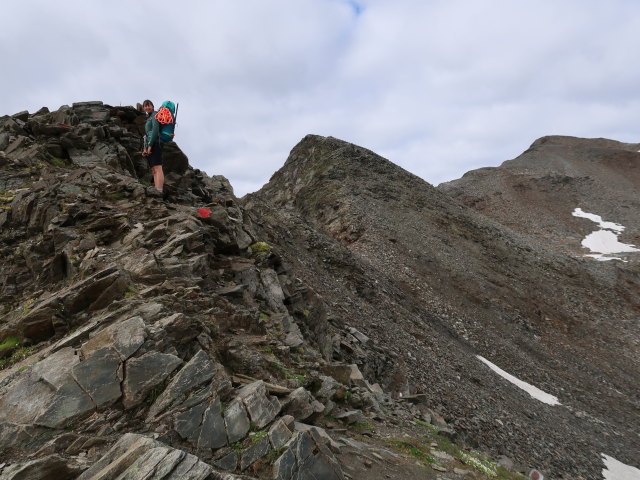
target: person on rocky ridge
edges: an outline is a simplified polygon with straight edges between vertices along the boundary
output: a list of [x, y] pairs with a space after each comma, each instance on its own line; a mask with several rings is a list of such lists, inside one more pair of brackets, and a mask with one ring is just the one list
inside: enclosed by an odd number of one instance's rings
[[143, 104], [143, 108], [148, 117], [145, 126], [145, 147], [142, 153], [147, 159], [154, 181], [155, 188], [160, 192], [163, 192], [164, 180], [164, 176], [162, 164], [162, 144], [159, 133], [160, 129], [159, 123], [155, 116], [154, 104], [149, 100], [144, 100]]

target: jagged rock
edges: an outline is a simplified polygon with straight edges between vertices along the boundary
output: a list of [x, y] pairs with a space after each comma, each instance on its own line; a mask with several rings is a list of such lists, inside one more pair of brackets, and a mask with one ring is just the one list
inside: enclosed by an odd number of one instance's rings
[[19, 447], [33, 439], [38, 433], [39, 428], [31, 425], [23, 425], [7, 422], [0, 422], [0, 449], [12, 447], [14, 448]]
[[331, 451], [323, 443], [316, 441], [308, 432], [297, 432], [287, 444], [285, 453], [276, 460], [273, 467], [273, 475], [275, 480], [311, 479], [320, 478], [327, 480], [339, 479], [343, 480], [345, 477], [337, 461]]
[[0, 480], [31, 480], [54, 479], [69, 479], [76, 478], [86, 468], [84, 463], [77, 460], [70, 460], [59, 455], [54, 454], [18, 465], [11, 465], [0, 470]]
[[199, 351], [176, 375], [161, 395], [156, 400], [151, 407], [147, 416], [147, 423], [154, 421], [157, 416], [162, 413], [185, 394], [191, 390], [207, 382], [212, 379], [216, 372], [214, 367], [207, 354], [203, 351]]
[[193, 444], [197, 444], [200, 436], [201, 426], [204, 412], [207, 406], [204, 402], [200, 404], [192, 407], [183, 412], [176, 415], [175, 418], [175, 429], [182, 438]]
[[214, 466], [223, 470], [230, 471], [234, 471], [238, 466], [238, 457], [236, 453], [232, 451], [226, 454], [217, 460], [213, 462]]
[[285, 297], [276, 272], [271, 269], [266, 269], [260, 272], [260, 277], [263, 288], [263, 292], [261, 292], [270, 308], [277, 312], [285, 312], [286, 308], [283, 302]]
[[219, 449], [227, 444], [227, 436], [225, 422], [222, 416], [221, 403], [219, 398], [216, 398], [215, 401], [211, 402], [204, 414], [199, 438], [197, 444], [198, 448], [203, 449]]
[[211, 467], [194, 456], [167, 446], [150, 438], [130, 433], [122, 436], [105, 455], [81, 475], [76, 480], [112, 480], [121, 479], [140, 480], [152, 478], [158, 480], [206, 480], [213, 471]]
[[336, 419], [343, 421], [347, 424], [351, 424], [364, 421], [364, 417], [365, 418], [361, 410], [351, 410], [334, 415]]
[[293, 416], [297, 420], [303, 420], [314, 414], [322, 413], [326, 407], [316, 400], [310, 392], [303, 387], [300, 387], [289, 394], [283, 405], [283, 413]]
[[48, 407], [33, 420], [34, 424], [45, 426], [51, 428], [61, 428], [67, 426], [76, 418], [81, 417], [94, 410], [96, 405], [91, 397], [77, 384], [75, 380], [71, 379], [59, 388]]
[[183, 363], [181, 359], [173, 355], [153, 351], [136, 358], [130, 358], [125, 364], [125, 368], [126, 374], [122, 385], [123, 399], [123, 404], [125, 409], [129, 409], [141, 403], [152, 389], [163, 382], [175, 369]]
[[349, 365], [338, 364], [334, 365], [328, 365], [323, 368], [324, 373], [332, 377], [341, 383], [348, 386], [353, 385], [364, 386], [366, 385], [365, 380], [357, 365], [353, 364]]
[[135, 353], [145, 341], [147, 337], [147, 333], [144, 321], [141, 317], [132, 317], [132, 318], [110, 326], [100, 331], [82, 346], [81, 350], [85, 358], [92, 356], [95, 351], [109, 346], [113, 346], [120, 356], [121, 360], [125, 360]]
[[235, 400], [227, 406], [224, 412], [224, 420], [227, 433], [228, 443], [234, 443], [244, 438], [250, 430], [250, 423], [243, 403], [239, 400]]
[[238, 392], [236, 398], [240, 401], [242, 401], [252, 421], [256, 426], [256, 428], [261, 429], [272, 421], [280, 411], [280, 403], [276, 397], [268, 397], [265, 384], [261, 380], [245, 386]]
[[269, 438], [265, 436], [259, 439], [253, 443], [246, 449], [242, 453], [240, 461], [240, 470], [243, 471], [247, 469], [251, 465], [258, 460], [263, 457], [267, 454], [270, 448]]
[[288, 427], [286, 421], [282, 419], [278, 419], [270, 428], [268, 432], [269, 439], [273, 448], [277, 450], [279, 449], [288, 442], [292, 435], [292, 431]]
[[114, 267], [109, 267], [76, 284], [69, 287], [69, 293], [64, 300], [64, 305], [65, 311], [71, 314], [77, 313], [83, 310], [95, 311], [105, 307], [118, 298], [122, 297], [129, 286], [124, 275]]
[[94, 405], [90, 398], [76, 383], [71, 376], [71, 369], [80, 362], [73, 349], [65, 348], [43, 360], [29, 369], [7, 386], [0, 398], [0, 421], [18, 424], [29, 424], [33, 423], [54, 428], [65, 425], [68, 421], [93, 409]]

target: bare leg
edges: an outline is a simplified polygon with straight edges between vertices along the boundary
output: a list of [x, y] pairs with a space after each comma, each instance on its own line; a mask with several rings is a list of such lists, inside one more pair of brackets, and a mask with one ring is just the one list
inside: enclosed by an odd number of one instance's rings
[[154, 184], [156, 189], [160, 191], [163, 191], [164, 179], [164, 175], [162, 165], [156, 165], [158, 166], [153, 166], [151, 169], [154, 180]]

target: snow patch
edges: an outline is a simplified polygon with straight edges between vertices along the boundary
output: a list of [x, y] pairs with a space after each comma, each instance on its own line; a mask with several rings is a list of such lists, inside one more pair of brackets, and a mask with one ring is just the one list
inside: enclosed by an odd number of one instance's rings
[[640, 469], [627, 465], [603, 453], [602, 457], [605, 467], [602, 471], [602, 474], [605, 480], [640, 480]]
[[605, 256], [618, 253], [635, 252], [640, 252], [640, 250], [633, 245], [622, 243], [618, 241], [618, 235], [624, 231], [625, 227], [617, 223], [604, 221], [601, 216], [583, 211], [581, 208], [576, 208], [572, 213], [573, 216], [588, 219], [598, 224], [600, 230], [592, 232], [583, 239], [581, 243], [583, 247], [587, 248], [593, 253], [586, 256], [594, 258], [600, 261], [615, 260], [625, 261], [619, 257]]
[[525, 391], [534, 398], [544, 403], [551, 405], [561, 405], [558, 398], [541, 390], [536, 387], [513, 376], [498, 367], [480, 355], [476, 355], [478, 359], [490, 367], [494, 371], [504, 378], [518, 387]]

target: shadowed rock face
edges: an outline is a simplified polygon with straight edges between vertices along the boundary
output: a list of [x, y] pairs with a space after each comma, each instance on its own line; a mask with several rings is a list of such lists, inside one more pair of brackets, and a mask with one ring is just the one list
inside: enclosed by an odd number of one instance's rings
[[[633, 265], [601, 263], [566, 254], [543, 236], [530, 236], [524, 228], [520, 233], [473, 210], [448, 194], [454, 187], [437, 189], [368, 150], [330, 137], [307, 136], [292, 151], [286, 163], [262, 190], [246, 198], [247, 208], [273, 231], [282, 228], [272, 238], [285, 237], [291, 252], [287, 259], [302, 270], [314, 271], [308, 282], [334, 304], [328, 315], [344, 319], [396, 353], [395, 365], [404, 364], [404, 372], [386, 372], [389, 384], [397, 380], [400, 389], [418, 390], [445, 407], [446, 415], [473, 441], [510, 455], [529, 456], [561, 472], [598, 472], [602, 465], [594, 452], [615, 449], [623, 456], [638, 448], [634, 413], [638, 400], [636, 385], [639, 377], [637, 357], [639, 297], [637, 269]], [[616, 148], [617, 142], [573, 140], [572, 150], [589, 150], [593, 170], [607, 168], [609, 182], [620, 180], [619, 190], [629, 205], [637, 205], [639, 184], [633, 176], [638, 154]], [[559, 397], [563, 407], [545, 407], [478, 364], [476, 354], [488, 358], [503, 369]], [[565, 168], [545, 174], [539, 166], [537, 175], [579, 175], [578, 153], [572, 157], [575, 168], [556, 159]], [[565, 198], [568, 217], [576, 205], [587, 205], [588, 193], [597, 193], [597, 185], [583, 192], [584, 203], [579, 204], [572, 198]], [[532, 147], [541, 165], [547, 148], [543, 139]], [[458, 199], [473, 178], [459, 180]], [[615, 430], [625, 441], [608, 441]]]
[[[472, 467], [464, 451], [450, 446], [450, 440], [510, 459], [513, 469], [526, 473], [533, 467], [555, 476], [595, 478], [601, 469], [600, 452], [630, 463], [636, 450], [637, 366], [637, 279], [631, 267], [596, 263], [566, 255], [525, 234], [509, 230], [366, 149], [331, 138], [308, 136], [294, 148], [288, 161], [263, 190], [239, 201], [226, 180], [192, 169], [176, 144], [167, 149], [167, 183], [164, 198], [154, 191], [138, 146], [145, 118], [137, 109], [84, 102], [54, 111], [22, 112], [0, 121], [0, 480], [24, 478], [140, 479], [335, 478], [432, 478], [445, 471], [448, 479], [469, 478]], [[496, 375], [476, 354], [559, 398], [563, 406], [544, 405]]]

